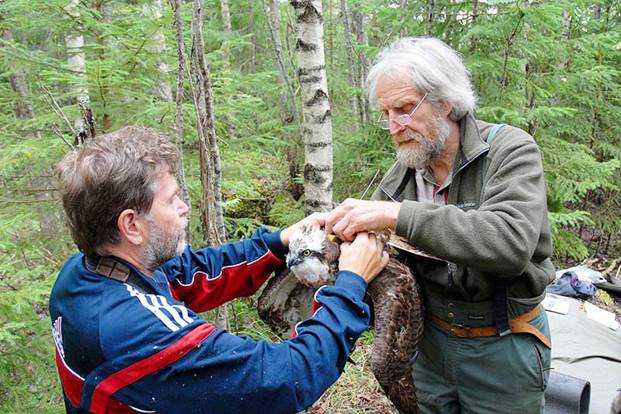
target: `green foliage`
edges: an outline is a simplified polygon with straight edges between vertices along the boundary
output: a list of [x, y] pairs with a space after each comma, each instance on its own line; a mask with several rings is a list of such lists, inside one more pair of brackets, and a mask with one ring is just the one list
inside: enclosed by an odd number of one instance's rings
[[[339, 131], [335, 125], [335, 137], [341, 137], [341, 139], [335, 140], [334, 151], [335, 184], [336, 189], [334, 197], [336, 201], [341, 201], [346, 198], [351, 197], [357, 198], [362, 197], [366, 189], [365, 198], [369, 198], [379, 183], [383, 175], [387, 171], [394, 161], [394, 148], [389, 134], [375, 125], [370, 124], [357, 133]], [[347, 171], [347, 174], [340, 174], [339, 171]]]

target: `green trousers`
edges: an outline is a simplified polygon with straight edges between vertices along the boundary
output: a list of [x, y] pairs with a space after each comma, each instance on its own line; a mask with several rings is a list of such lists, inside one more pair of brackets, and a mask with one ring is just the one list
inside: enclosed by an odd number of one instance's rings
[[[543, 413], [544, 392], [549, 374], [551, 355], [550, 350], [535, 337], [529, 334], [512, 334], [502, 337], [462, 338], [454, 336], [426, 319], [425, 329], [418, 356], [413, 363], [413, 374], [417, 395], [422, 413], [455, 414], [513, 413], [526, 414]], [[530, 322], [549, 338], [550, 334], [545, 309]]]

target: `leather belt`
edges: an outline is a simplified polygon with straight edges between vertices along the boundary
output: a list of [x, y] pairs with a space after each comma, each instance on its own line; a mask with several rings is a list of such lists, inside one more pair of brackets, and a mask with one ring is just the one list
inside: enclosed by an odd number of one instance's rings
[[[432, 314], [429, 315], [431, 320], [444, 330], [458, 337], [470, 338], [499, 336], [496, 326], [474, 327], [469, 327], [462, 325], [454, 325]], [[511, 333], [526, 333], [534, 335], [538, 339], [547, 347], [551, 349], [551, 344], [550, 339], [545, 336], [540, 330], [528, 323], [536, 317], [541, 312], [541, 305], [539, 304], [531, 310], [515, 318], [510, 320]]]

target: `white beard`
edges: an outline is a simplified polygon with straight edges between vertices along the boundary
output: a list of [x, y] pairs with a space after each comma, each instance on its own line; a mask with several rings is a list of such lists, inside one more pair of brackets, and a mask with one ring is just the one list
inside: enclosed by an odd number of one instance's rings
[[[417, 169], [423, 169], [427, 167], [440, 156], [448, 138], [450, 131], [450, 126], [448, 122], [437, 117], [436, 123], [433, 133], [435, 137], [430, 138], [409, 130], [405, 133], [408, 141], [399, 145], [396, 149], [396, 158], [399, 163], [408, 168]], [[414, 140], [416, 144], [409, 142]]]

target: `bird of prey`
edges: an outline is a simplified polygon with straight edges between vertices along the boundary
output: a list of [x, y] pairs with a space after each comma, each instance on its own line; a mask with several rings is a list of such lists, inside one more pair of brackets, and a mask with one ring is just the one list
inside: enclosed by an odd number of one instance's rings
[[[370, 358], [370, 368], [384, 392], [400, 413], [419, 413], [411, 370], [410, 361], [416, 353], [417, 345], [423, 333], [423, 307], [418, 285], [410, 268], [397, 260], [393, 251], [387, 266], [370, 284], [367, 291], [372, 307], [374, 315], [372, 322], [375, 335]], [[289, 250], [286, 260], [288, 269], [284, 269], [269, 281], [258, 301], [259, 316], [277, 333], [283, 335], [290, 334], [294, 324], [311, 316], [312, 297], [316, 288], [327, 283], [334, 283], [338, 267], [339, 247], [337, 243], [327, 238], [323, 230], [302, 227], [290, 237]]]

